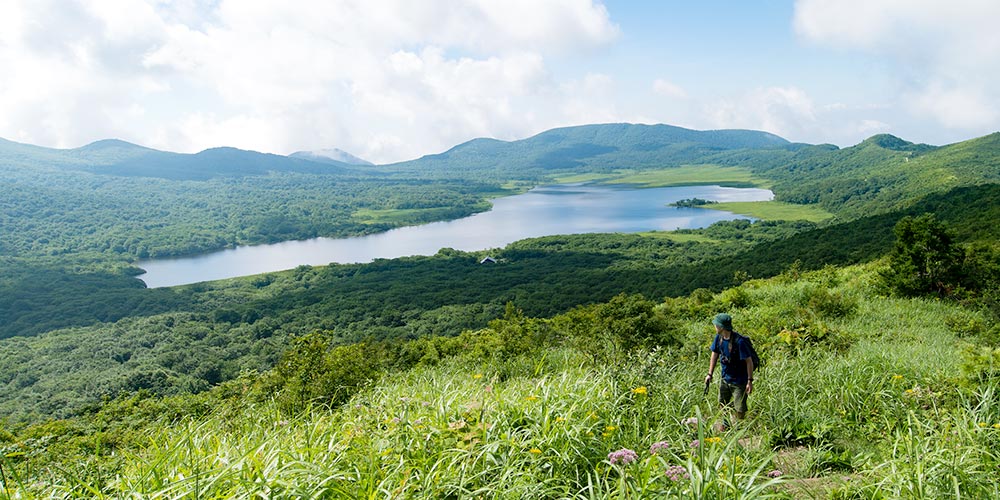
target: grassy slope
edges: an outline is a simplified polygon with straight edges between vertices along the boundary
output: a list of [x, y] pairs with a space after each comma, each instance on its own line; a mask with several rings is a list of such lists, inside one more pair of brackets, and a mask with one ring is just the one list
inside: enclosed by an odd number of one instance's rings
[[[963, 344], [980, 342], [976, 328], [951, 329], [946, 325], [982, 325], [983, 317], [953, 305], [933, 301], [889, 299], [872, 294], [872, 266], [747, 282], [736, 293], [727, 290], [688, 317], [666, 308], [677, 320], [684, 347], [622, 359], [618, 364], [594, 366], [572, 349], [555, 346], [538, 356], [488, 361], [461, 358], [388, 376], [338, 409], [287, 417], [271, 403], [221, 408], [207, 417], [145, 428], [137, 442], [150, 443], [120, 455], [104, 478], [107, 494], [234, 496], [266, 495], [347, 498], [378, 496], [428, 498], [451, 496], [524, 497], [599, 497], [627, 495], [643, 498], [712, 498], [742, 494], [755, 498], [771, 495], [823, 496], [829, 488], [847, 496], [936, 497], [959, 491], [963, 496], [985, 498], [1000, 494], [995, 472], [1000, 460], [993, 451], [1000, 442], [1000, 383], [968, 386], [961, 367]], [[701, 390], [707, 359], [705, 347], [712, 335], [706, 316], [723, 307], [733, 313], [738, 329], [753, 336], [768, 365], [758, 376], [749, 420], [722, 434], [710, 428], [724, 416]], [[73, 474], [62, 471], [45, 482], [16, 486], [14, 491], [53, 494], [86, 491]], [[810, 305], [810, 298], [825, 294], [846, 307], [845, 313], [829, 314]], [[629, 465], [609, 464], [609, 453], [623, 449], [635, 450], [638, 459]], [[688, 476], [673, 481], [663, 472], [669, 467], [681, 467]], [[776, 482], [765, 476], [775, 469], [784, 473]], [[701, 417], [702, 426], [682, 423], [690, 417]], [[655, 442], [668, 445], [654, 454], [649, 450]]]
[[803, 205], [771, 201], [765, 202], [726, 202], [706, 205], [702, 208], [721, 210], [749, 216], [764, 220], [804, 220], [812, 222], [822, 222], [834, 217], [831, 213], [815, 205]]

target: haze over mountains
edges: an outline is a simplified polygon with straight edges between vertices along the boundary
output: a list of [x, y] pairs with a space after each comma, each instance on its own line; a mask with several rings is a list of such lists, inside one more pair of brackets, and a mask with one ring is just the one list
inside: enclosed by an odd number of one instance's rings
[[298, 158], [314, 161], [323, 162], [344, 163], [352, 165], [360, 165], [373, 166], [373, 163], [351, 154], [338, 148], [333, 148], [329, 149], [324, 149], [309, 151], [300, 151], [290, 154], [289, 157]]

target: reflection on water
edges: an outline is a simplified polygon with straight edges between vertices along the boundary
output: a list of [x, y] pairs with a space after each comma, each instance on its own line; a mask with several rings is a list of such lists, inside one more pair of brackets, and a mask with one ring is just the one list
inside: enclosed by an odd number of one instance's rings
[[331, 263], [363, 263], [378, 258], [392, 258], [415, 255], [432, 255], [444, 247], [467, 251], [501, 247], [517, 240], [548, 235], [612, 232], [635, 232], [704, 227], [718, 221], [736, 218], [733, 214], [714, 210], [668, 207], [667, 204], [683, 199], [696, 198], [719, 201], [769, 201], [773, 195], [769, 190], [700, 186], [642, 189], [609, 186], [567, 185], [539, 187], [524, 194], [495, 200], [493, 210], [461, 219], [400, 228], [373, 235], [339, 239], [321, 238], [231, 249], [187, 258], [142, 261], [137, 265], [147, 272], [139, 277], [150, 287], [171, 286], [290, 269], [300, 265], [325, 265]]

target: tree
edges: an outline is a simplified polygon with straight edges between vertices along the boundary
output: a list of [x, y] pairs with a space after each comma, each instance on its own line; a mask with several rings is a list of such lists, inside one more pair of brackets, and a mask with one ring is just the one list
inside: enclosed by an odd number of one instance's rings
[[927, 213], [915, 218], [908, 216], [900, 220], [893, 229], [896, 239], [894, 246], [889, 255], [889, 268], [882, 271], [881, 276], [884, 283], [894, 292], [904, 296], [916, 296], [930, 294], [941, 296], [949, 295], [961, 281], [961, 275], [963, 255], [962, 249], [953, 244], [953, 239], [944, 224], [936, 219], [934, 214]]

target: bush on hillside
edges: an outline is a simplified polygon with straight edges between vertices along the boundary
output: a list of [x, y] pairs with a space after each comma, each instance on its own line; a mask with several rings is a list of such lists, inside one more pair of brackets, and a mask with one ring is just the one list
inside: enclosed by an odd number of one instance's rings
[[637, 294], [632, 295], [620, 294], [607, 303], [580, 307], [553, 319], [553, 327], [572, 346], [591, 357], [596, 364], [619, 360], [630, 353], [641, 348], [677, 345], [681, 342], [672, 331], [667, 317], [655, 308], [656, 304]]
[[375, 353], [376, 349], [365, 342], [353, 344], [332, 346], [330, 336], [322, 332], [315, 332], [294, 339], [291, 346], [276, 366], [262, 381], [264, 394], [275, 394], [281, 408], [291, 413], [297, 413], [313, 405], [336, 407], [343, 403], [383, 372], [379, 362], [381, 356]]
[[901, 219], [894, 228], [896, 239], [894, 246], [889, 255], [889, 267], [881, 272], [881, 280], [892, 292], [904, 296], [918, 296], [931, 294], [939, 296], [946, 296], [952, 293], [960, 284], [962, 252], [953, 242], [953, 238], [943, 223], [938, 220], [934, 214], [926, 213], [915, 218], [908, 216]]

